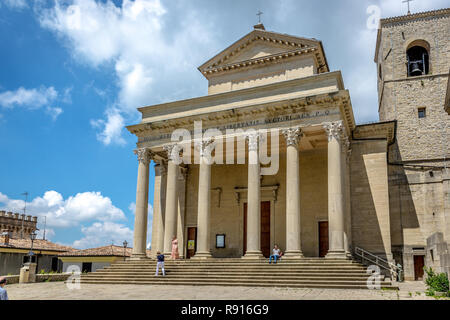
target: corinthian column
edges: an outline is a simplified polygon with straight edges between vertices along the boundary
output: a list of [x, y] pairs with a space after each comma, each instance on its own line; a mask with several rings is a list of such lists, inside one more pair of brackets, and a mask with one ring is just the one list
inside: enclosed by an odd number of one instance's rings
[[343, 132], [343, 124], [341, 120], [336, 122], [328, 123], [323, 124], [328, 136], [328, 208], [329, 230], [329, 251], [325, 258], [333, 258], [346, 259], [346, 253], [344, 237], [345, 228], [344, 223], [345, 218], [344, 211], [342, 177], [342, 167], [341, 163], [342, 159], [341, 154], [341, 140]]
[[180, 154], [176, 154], [179, 150], [177, 145], [168, 145], [163, 147], [168, 155], [168, 169], [167, 180], [166, 203], [165, 221], [164, 240], [164, 254], [170, 256], [172, 248], [172, 239], [177, 233], [177, 215], [178, 211], [177, 194], [177, 186], [179, 166], [175, 162]]
[[263, 257], [261, 250], [261, 232], [260, 185], [260, 172], [259, 149], [259, 143], [262, 137], [257, 133], [250, 133], [246, 138], [249, 147], [248, 164], [248, 196], [247, 219], [247, 251], [244, 257], [247, 258], [254, 258], [258, 259]]
[[209, 148], [213, 141], [211, 140], [201, 141], [197, 146], [200, 154], [199, 181], [198, 200], [198, 217], [197, 251], [193, 259], [204, 259], [211, 258], [210, 243], [210, 221], [211, 185], [211, 153]]
[[301, 128], [292, 128], [281, 131], [285, 137], [287, 146], [286, 181], [286, 252], [285, 254], [286, 258], [297, 259], [302, 258], [303, 256], [301, 248], [301, 236], [300, 213], [300, 184], [299, 161], [299, 154], [298, 145], [303, 134]]
[[155, 168], [154, 198], [153, 209], [152, 241], [152, 256], [156, 256], [157, 251], [164, 252], [164, 235], [165, 213], [166, 198], [165, 196], [166, 192], [167, 172], [167, 163], [163, 160], [155, 160], [156, 163]]
[[134, 241], [132, 254], [132, 258], [136, 259], [146, 258], [147, 225], [148, 217], [148, 201], [149, 179], [149, 165], [153, 156], [149, 149], [143, 148], [134, 151], [138, 158], [139, 163], [138, 172], [136, 198], [135, 223], [134, 224]]

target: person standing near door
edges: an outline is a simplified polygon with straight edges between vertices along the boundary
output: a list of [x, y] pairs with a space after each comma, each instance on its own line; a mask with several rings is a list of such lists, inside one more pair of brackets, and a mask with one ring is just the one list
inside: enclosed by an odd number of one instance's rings
[[174, 260], [179, 259], [178, 245], [178, 241], [176, 236], [175, 235], [172, 239], [172, 249], [171, 258]]

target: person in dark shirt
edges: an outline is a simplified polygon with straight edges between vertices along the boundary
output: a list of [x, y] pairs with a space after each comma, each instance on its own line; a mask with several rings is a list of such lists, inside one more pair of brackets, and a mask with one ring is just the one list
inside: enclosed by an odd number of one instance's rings
[[162, 271], [162, 275], [165, 276], [164, 261], [164, 256], [159, 250], [157, 253], [157, 264], [155, 276], [158, 276], [159, 272], [159, 268], [161, 267]]

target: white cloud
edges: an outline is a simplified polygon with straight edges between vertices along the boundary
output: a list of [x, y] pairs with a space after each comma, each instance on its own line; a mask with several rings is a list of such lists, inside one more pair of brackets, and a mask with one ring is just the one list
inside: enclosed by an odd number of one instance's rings
[[37, 109], [52, 102], [57, 98], [58, 94], [54, 87], [47, 88], [43, 86], [38, 89], [35, 88], [31, 89], [26, 89], [22, 87], [14, 91], [7, 91], [0, 93], [0, 106], [7, 108], [13, 108], [17, 106], [22, 106], [27, 107], [30, 109]]
[[124, 225], [111, 222], [96, 222], [91, 225], [87, 227], [82, 226], [81, 231], [84, 235], [81, 239], [74, 241], [72, 246], [76, 248], [82, 249], [103, 246], [113, 243], [117, 245], [121, 246], [124, 240], [128, 241], [129, 246], [132, 246], [133, 240], [133, 231], [129, 228]]
[[[3, 0], [3, 4], [12, 9], [23, 9], [28, 7], [26, 0]], [[1, 8], [1, 3], [0, 6]]]
[[[64, 228], [77, 226], [83, 222], [96, 220], [106, 222], [126, 219], [123, 211], [113, 205], [110, 198], [102, 196], [100, 192], [89, 192], [79, 193], [74, 196], [70, 196], [65, 201], [61, 194], [55, 191], [46, 191], [43, 196], [34, 198], [31, 202], [27, 202], [27, 213], [38, 217], [38, 221], [42, 222], [44, 216], [47, 216], [47, 226], [51, 228]], [[24, 200], [11, 199], [0, 192], [0, 202], [2, 210], [18, 211], [23, 209], [24, 205]]]
[[115, 104], [107, 108], [105, 113], [106, 119], [91, 122], [100, 132], [96, 138], [106, 145], [115, 143], [124, 144], [121, 127], [125, 121], [135, 121], [138, 116], [136, 108], [142, 106], [161, 98], [155, 88], [162, 85], [153, 80], [157, 78], [166, 77], [166, 84], [180, 78], [181, 73], [195, 70], [195, 61], [192, 56], [201, 56], [205, 48], [209, 48], [213, 40], [208, 29], [198, 21], [198, 17], [193, 12], [185, 13], [182, 24], [175, 31], [175, 35], [168, 36], [174, 30], [166, 30], [165, 26], [172, 28], [174, 24], [172, 20], [164, 21], [167, 11], [160, 0], [124, 0], [121, 6], [117, 6], [110, 0], [103, 2], [92, 0], [74, 0], [62, 3], [58, 0], [52, 8], [39, 12], [41, 26], [55, 32], [70, 49], [75, 59], [88, 64], [95, 68], [112, 63], [113, 65], [119, 91]]
[[61, 108], [57, 107], [51, 108], [53, 107], [47, 107], [46, 109], [46, 113], [51, 117], [53, 121], [57, 121], [56, 120], [63, 111]]
[[122, 136], [122, 131], [125, 125], [125, 121], [119, 110], [115, 108], [110, 108], [105, 111], [106, 116], [106, 120], [100, 119], [95, 120], [91, 120], [91, 125], [92, 127], [101, 129], [102, 131], [97, 133], [97, 139], [106, 145], [114, 144], [123, 145], [126, 143]]

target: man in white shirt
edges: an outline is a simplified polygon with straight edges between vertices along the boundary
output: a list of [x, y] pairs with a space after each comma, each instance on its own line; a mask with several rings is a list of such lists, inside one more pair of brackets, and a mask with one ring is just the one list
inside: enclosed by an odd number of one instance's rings
[[282, 252], [281, 251], [276, 244], [275, 244], [272, 255], [271, 255], [269, 259], [269, 263], [270, 265], [273, 259], [275, 264], [276, 264], [278, 259], [282, 256]]

